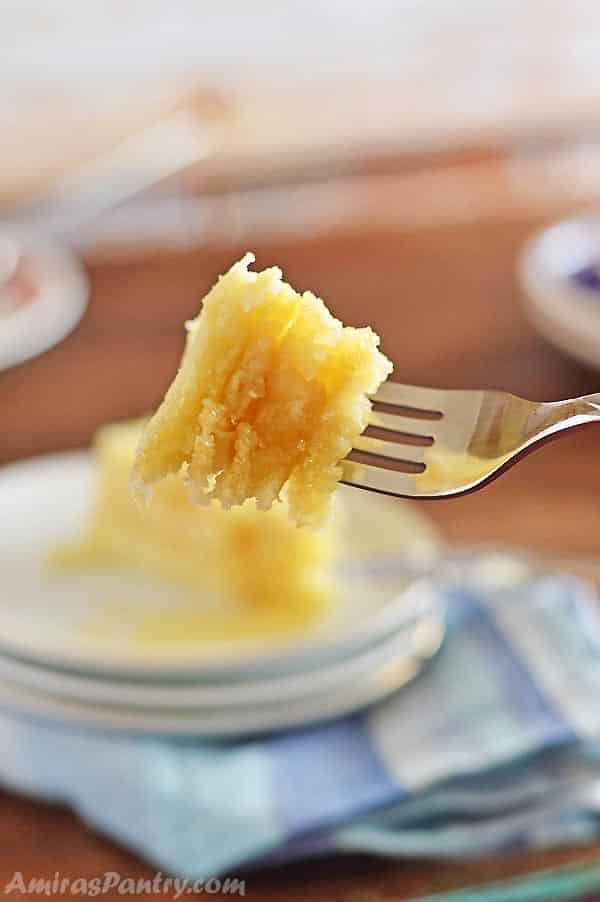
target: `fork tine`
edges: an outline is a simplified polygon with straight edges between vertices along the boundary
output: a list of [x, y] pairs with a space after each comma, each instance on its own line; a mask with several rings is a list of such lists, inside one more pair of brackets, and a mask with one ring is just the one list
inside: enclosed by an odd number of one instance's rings
[[424, 463], [424, 453], [426, 449], [422, 446], [402, 444], [378, 439], [370, 436], [360, 435], [354, 442], [353, 446], [356, 450], [376, 455], [383, 458], [411, 463]]
[[369, 416], [369, 425], [390, 431], [427, 438], [433, 438], [433, 434], [432, 430], [436, 421], [431, 421], [393, 414], [381, 411], [372, 410]]
[[342, 461], [343, 474], [341, 482], [348, 485], [385, 494], [398, 496], [413, 497], [418, 494], [416, 487], [415, 474], [411, 474], [355, 462], [346, 459]]
[[379, 402], [426, 411], [443, 413], [448, 400], [448, 390], [422, 387], [387, 381], [382, 384], [376, 394], [372, 396], [372, 400]]

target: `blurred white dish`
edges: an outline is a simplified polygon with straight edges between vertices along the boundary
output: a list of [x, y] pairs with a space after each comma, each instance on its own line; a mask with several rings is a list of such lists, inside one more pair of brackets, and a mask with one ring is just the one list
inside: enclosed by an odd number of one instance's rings
[[[345, 541], [348, 557], [342, 569], [343, 589], [339, 603], [322, 623], [303, 635], [231, 641], [142, 644], [128, 631], [148, 609], [169, 614], [177, 603], [177, 590], [126, 573], [49, 574], [44, 564], [44, 553], [52, 541], [77, 533], [93, 494], [93, 464], [89, 453], [79, 452], [42, 457], [5, 467], [0, 472], [1, 519], [0, 524], [0, 570], [3, 574], [0, 601], [0, 650], [29, 659], [95, 674], [126, 674], [158, 680], [189, 679], [219, 680], [226, 676], [292, 673], [342, 658], [371, 645], [399, 630], [404, 623], [410, 631], [416, 622], [431, 615], [437, 605], [430, 592], [406, 591], [418, 573], [426, 570], [438, 557], [438, 541], [430, 523], [406, 503], [345, 488], [348, 530]], [[88, 628], [90, 623], [100, 621], [110, 599], [119, 599], [119, 617], [110, 619], [101, 634]]]
[[600, 368], [600, 215], [589, 215], [562, 221], [538, 233], [525, 247], [519, 263], [519, 273], [524, 295], [526, 310], [532, 322], [546, 339], [572, 356], [595, 368]]
[[20, 363], [48, 349], [60, 341], [76, 326], [86, 309], [89, 292], [87, 277], [77, 257], [65, 247], [47, 244], [21, 246], [19, 237], [8, 233], [0, 233], [0, 371]]

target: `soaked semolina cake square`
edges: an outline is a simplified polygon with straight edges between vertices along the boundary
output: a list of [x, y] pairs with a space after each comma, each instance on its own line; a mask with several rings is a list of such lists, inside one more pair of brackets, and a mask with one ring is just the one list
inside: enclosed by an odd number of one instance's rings
[[[172, 474], [158, 484], [148, 505], [138, 505], [129, 490], [129, 474], [145, 420], [106, 425], [95, 436], [93, 453], [96, 473], [95, 500], [80, 535], [51, 549], [50, 562], [55, 570], [126, 569], [190, 590], [199, 600], [209, 596], [221, 607], [251, 614], [263, 628], [277, 630], [312, 622], [324, 615], [338, 594], [334, 566], [338, 551], [337, 530], [339, 516], [331, 520], [320, 530], [297, 528], [288, 516], [284, 503], [278, 503], [267, 513], [258, 510], [253, 499], [227, 512], [216, 501], [202, 507], [194, 504], [180, 474]], [[202, 630], [211, 624], [202, 623]]]
[[323, 301], [310, 292], [299, 293], [283, 280], [281, 270], [275, 267], [256, 272], [248, 269], [255, 257], [249, 253], [218, 280], [205, 299], [199, 316], [187, 325], [187, 341], [179, 371], [142, 436], [132, 473], [133, 491], [141, 492], [171, 474], [182, 473], [196, 500], [217, 499], [226, 510], [254, 498], [259, 509], [267, 510], [285, 494], [291, 518], [300, 524], [319, 525], [328, 513], [330, 496], [341, 476], [340, 461], [348, 454], [356, 437], [366, 428], [371, 405], [367, 395], [375, 392], [392, 370], [391, 362], [379, 351], [379, 337], [369, 328], [348, 328], [330, 314]]

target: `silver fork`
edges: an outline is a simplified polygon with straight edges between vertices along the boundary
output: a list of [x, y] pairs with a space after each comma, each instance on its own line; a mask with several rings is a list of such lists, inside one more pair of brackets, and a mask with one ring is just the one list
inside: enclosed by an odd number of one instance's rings
[[517, 461], [529, 449], [569, 429], [600, 420], [600, 394], [554, 402], [532, 402], [501, 391], [473, 390], [445, 390], [386, 382], [371, 399], [377, 405], [372, 411], [367, 429], [355, 442], [353, 450], [343, 462], [343, 483], [391, 495], [418, 498], [432, 498], [456, 495], [475, 489]]

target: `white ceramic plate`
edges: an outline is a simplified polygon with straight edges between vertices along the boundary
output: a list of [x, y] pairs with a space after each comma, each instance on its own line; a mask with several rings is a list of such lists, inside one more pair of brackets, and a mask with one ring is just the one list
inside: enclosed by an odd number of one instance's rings
[[[342, 597], [333, 614], [318, 627], [301, 637], [272, 640], [140, 644], [128, 632], [128, 618], [136, 620], [148, 608], [166, 613], [176, 605], [176, 590], [125, 573], [50, 574], [44, 564], [45, 549], [55, 540], [77, 533], [93, 494], [93, 465], [89, 453], [77, 452], [32, 459], [0, 469], [0, 651], [58, 666], [103, 674], [127, 674], [158, 679], [190, 678], [221, 679], [226, 675], [301, 670], [364, 648], [432, 611], [432, 600], [428, 593], [406, 592], [416, 572], [432, 565], [438, 553], [438, 541], [428, 522], [406, 503], [344, 487], [347, 519], [345, 582]], [[87, 628], [115, 598], [122, 600], [122, 614], [102, 636]], [[401, 550], [409, 555], [403, 564], [397, 555]]]
[[[87, 277], [77, 257], [68, 248], [55, 245], [31, 246], [23, 245], [23, 256], [31, 273], [32, 297], [27, 303], [14, 307], [5, 300], [0, 305], [0, 371], [17, 364], [45, 351], [60, 341], [77, 325], [87, 306], [89, 287]], [[0, 303], [7, 290], [0, 285]], [[0, 241], [7, 240], [0, 234]], [[19, 236], [16, 241], [19, 248]]]
[[600, 267], [600, 215], [589, 215], [562, 221], [540, 232], [526, 246], [520, 260], [519, 273], [524, 295], [525, 309], [533, 324], [547, 340], [572, 356], [595, 368], [600, 368], [600, 288], [586, 283], [585, 275], [592, 267]]
[[0, 679], [35, 691], [96, 704], [162, 709], [192, 708], [197, 709], [243, 707], [276, 703], [338, 691], [355, 682], [364, 681], [386, 662], [412, 659], [427, 660], [438, 650], [444, 631], [443, 621], [437, 613], [421, 620], [417, 625], [395, 634], [372, 647], [345, 660], [305, 672], [262, 679], [218, 684], [196, 683], [157, 683], [80, 674], [48, 667], [6, 655], [0, 655]]

